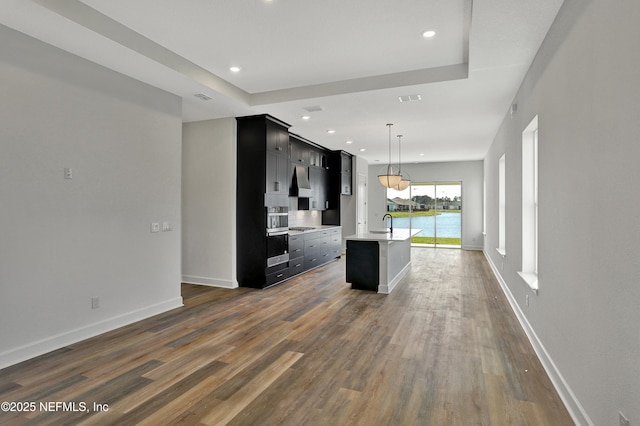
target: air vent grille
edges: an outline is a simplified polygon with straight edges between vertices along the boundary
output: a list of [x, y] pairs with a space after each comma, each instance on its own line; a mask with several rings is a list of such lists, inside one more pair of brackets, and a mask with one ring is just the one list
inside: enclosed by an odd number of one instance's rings
[[421, 95], [417, 94], [413, 95], [407, 95], [399, 96], [398, 98], [400, 102], [406, 102], [421, 101], [422, 99]]
[[208, 101], [214, 99], [206, 95], [201, 93], [196, 93], [198, 94], [194, 94], [195, 97], [200, 99], [204, 101]]

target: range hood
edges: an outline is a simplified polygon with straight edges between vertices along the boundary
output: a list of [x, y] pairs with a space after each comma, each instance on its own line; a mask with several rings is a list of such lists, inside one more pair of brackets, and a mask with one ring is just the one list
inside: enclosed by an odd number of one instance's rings
[[312, 190], [309, 181], [307, 168], [302, 166], [296, 166], [293, 174], [290, 195], [295, 196], [302, 198], [308, 198], [312, 196]]

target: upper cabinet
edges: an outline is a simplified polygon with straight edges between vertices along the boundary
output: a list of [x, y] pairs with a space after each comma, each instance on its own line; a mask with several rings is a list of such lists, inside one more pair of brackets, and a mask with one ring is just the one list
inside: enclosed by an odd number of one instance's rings
[[271, 151], [266, 151], [266, 168], [265, 193], [270, 194], [280, 194], [288, 196], [289, 194], [289, 166], [288, 158]]
[[277, 123], [270, 121], [266, 121], [266, 150], [278, 154], [288, 157], [289, 155], [289, 136], [288, 129]]
[[305, 166], [309, 166], [310, 153], [309, 146], [298, 137], [295, 135], [290, 135], [290, 161], [298, 165]]
[[341, 184], [340, 193], [343, 195], [352, 195], [352, 155], [345, 152], [340, 152], [341, 176]]

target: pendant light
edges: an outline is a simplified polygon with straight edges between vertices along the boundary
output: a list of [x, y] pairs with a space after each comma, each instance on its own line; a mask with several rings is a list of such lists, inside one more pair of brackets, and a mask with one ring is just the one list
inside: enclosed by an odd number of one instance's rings
[[388, 164], [386, 167], [386, 174], [377, 175], [381, 185], [387, 188], [392, 188], [400, 183], [401, 179], [401, 175], [394, 173], [393, 168], [391, 164], [391, 129], [392, 123], [387, 124], [389, 131], [389, 159]]
[[400, 191], [405, 190], [409, 186], [411, 182], [409, 174], [406, 171], [402, 173], [401, 166], [401, 139], [403, 135], [397, 135], [398, 139], [399, 162], [398, 165], [398, 173], [401, 177], [401, 179], [397, 185], [393, 186], [393, 189]]

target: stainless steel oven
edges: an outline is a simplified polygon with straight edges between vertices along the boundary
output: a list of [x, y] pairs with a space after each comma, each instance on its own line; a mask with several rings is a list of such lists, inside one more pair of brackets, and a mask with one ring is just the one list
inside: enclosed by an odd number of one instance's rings
[[280, 231], [267, 234], [267, 268], [287, 262], [289, 261], [288, 244], [288, 231]]
[[266, 226], [267, 236], [271, 233], [277, 232], [288, 231], [288, 207], [266, 207]]
[[268, 268], [285, 263], [289, 261], [288, 246], [288, 207], [266, 207], [266, 227], [267, 249], [267, 266]]

